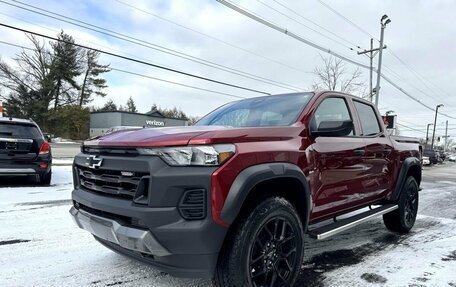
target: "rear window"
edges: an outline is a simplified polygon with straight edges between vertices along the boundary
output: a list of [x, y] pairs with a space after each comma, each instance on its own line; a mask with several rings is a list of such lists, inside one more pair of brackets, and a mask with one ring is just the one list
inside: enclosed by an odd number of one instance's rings
[[200, 120], [196, 125], [200, 126], [205, 125], [216, 125], [236, 127], [251, 127], [274, 126], [285, 126], [293, 124], [296, 120], [313, 94], [311, 93], [304, 93], [300, 94], [281, 95], [251, 98], [227, 104], [212, 112]]
[[38, 139], [42, 137], [40, 132], [37, 128], [36, 126], [13, 123], [0, 123], [0, 137], [24, 138], [31, 139]]

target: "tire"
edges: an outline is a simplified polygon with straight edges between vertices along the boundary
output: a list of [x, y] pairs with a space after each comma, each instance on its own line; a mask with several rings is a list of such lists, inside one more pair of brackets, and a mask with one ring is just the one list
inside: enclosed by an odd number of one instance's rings
[[413, 226], [415, 222], [418, 210], [419, 192], [418, 184], [414, 178], [411, 176], [407, 178], [407, 179], [401, 191], [398, 203], [398, 209], [384, 215], [383, 216], [383, 220], [386, 227], [391, 231], [404, 234], [409, 232]]
[[45, 185], [50, 185], [52, 176], [52, 172], [50, 169], [50, 171], [44, 174], [40, 175], [39, 180], [40, 184]]
[[282, 197], [272, 197], [266, 199], [253, 207], [248, 214], [242, 214], [240, 220], [236, 222], [226, 240], [218, 261], [215, 279], [216, 285], [221, 287], [248, 286], [293, 286], [299, 273], [303, 258], [304, 235], [301, 220], [294, 206]]

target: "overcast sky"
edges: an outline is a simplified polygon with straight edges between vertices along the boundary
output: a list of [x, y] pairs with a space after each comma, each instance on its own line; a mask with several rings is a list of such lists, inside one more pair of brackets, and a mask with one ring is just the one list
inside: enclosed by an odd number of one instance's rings
[[[233, 2], [306, 39], [352, 59], [368, 65], [369, 59], [349, 49], [354, 44], [366, 50], [370, 44], [370, 34], [379, 40], [381, 15], [387, 14], [392, 21], [385, 31], [384, 73], [402, 88], [420, 101], [431, 107], [444, 103], [441, 111], [456, 118], [456, 97], [451, 86], [456, 79], [456, 27], [454, 20], [456, 0], [430, 1], [340, 1], [322, 0], [330, 7], [360, 27], [363, 31], [337, 15], [317, 0], [300, 1], [280, 0], [238, 1]], [[156, 45], [221, 65], [305, 90], [310, 87], [315, 78], [312, 72], [315, 67], [321, 65], [320, 51], [254, 21], [232, 10], [213, 0], [132, 1], [128, 0], [80, 1], [24, 1], [32, 5], [140, 39]], [[0, 22], [54, 36], [62, 29], [73, 36], [78, 43], [230, 83], [272, 93], [285, 93], [291, 90], [229, 73], [155, 50], [118, 39], [14, 7], [0, 3]], [[110, 97], [118, 104], [125, 104], [129, 96], [133, 97], [140, 112], [147, 112], [153, 103], [163, 107], [181, 107], [188, 115], [201, 116], [219, 106], [236, 98], [224, 95], [182, 87], [112, 70], [106, 77], [109, 86], [106, 98], [94, 100], [93, 104], [100, 106]], [[381, 112], [392, 110], [396, 112], [401, 124], [417, 128], [420, 132], [401, 127], [403, 135], [425, 137], [426, 124], [434, 121], [434, 112], [409, 99], [397, 89], [382, 80], [379, 107]], [[101, 56], [100, 61], [115, 68], [243, 97], [254, 97], [262, 94], [236, 89], [172, 73], [108, 56]], [[22, 33], [0, 27], [0, 40], [26, 46], [31, 46]], [[456, 120], [439, 115], [437, 122], [437, 135], [444, 135], [444, 121], [449, 120], [449, 134], [456, 138]], [[8, 62], [20, 49], [0, 43], [0, 57]], [[271, 9], [264, 3], [309, 27], [304, 26]], [[277, 3], [283, 4], [305, 18], [292, 13]], [[369, 72], [363, 69], [363, 78], [367, 84]], [[183, 28], [164, 20], [170, 20], [193, 30]], [[412, 71], [395, 58], [391, 52], [400, 58]], [[347, 69], [355, 69], [353, 65], [347, 63]], [[133, 5], [137, 10], [121, 2]]]

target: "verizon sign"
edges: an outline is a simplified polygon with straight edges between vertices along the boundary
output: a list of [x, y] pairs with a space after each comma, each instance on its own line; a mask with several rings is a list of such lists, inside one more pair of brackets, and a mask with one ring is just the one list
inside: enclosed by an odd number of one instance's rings
[[165, 126], [165, 122], [164, 121], [150, 120], [146, 120], [146, 125], [148, 126], [152, 126], [161, 127]]

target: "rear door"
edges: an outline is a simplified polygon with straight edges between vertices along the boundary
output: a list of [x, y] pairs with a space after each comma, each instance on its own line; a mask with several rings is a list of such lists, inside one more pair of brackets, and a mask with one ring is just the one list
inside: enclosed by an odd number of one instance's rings
[[361, 128], [361, 136], [365, 142], [365, 155], [363, 159], [366, 170], [365, 172], [366, 176], [362, 181], [364, 197], [369, 201], [381, 198], [391, 189], [394, 171], [394, 148], [388, 135], [385, 135], [385, 131], [379, 116], [374, 107], [370, 104], [354, 99], [353, 102], [358, 115]]
[[333, 121], [352, 120], [355, 125], [355, 129], [349, 136], [335, 137], [322, 137], [312, 138], [312, 145], [311, 145], [314, 162], [314, 167], [310, 174], [310, 183], [313, 189], [314, 205], [312, 215], [312, 219], [316, 219], [329, 216], [347, 209], [354, 207], [354, 204], [362, 200], [362, 194], [363, 190], [362, 181], [365, 176], [365, 166], [363, 160], [365, 144], [364, 139], [358, 136], [358, 124], [349, 102], [345, 96], [329, 95], [321, 100], [313, 113], [310, 125], [311, 130], [317, 127], [321, 121]]
[[14, 162], [18, 161], [22, 162], [30, 161], [34, 161], [38, 155], [40, 147], [44, 140], [42, 135], [38, 128], [34, 125], [14, 122], [0, 122], [0, 162]]

